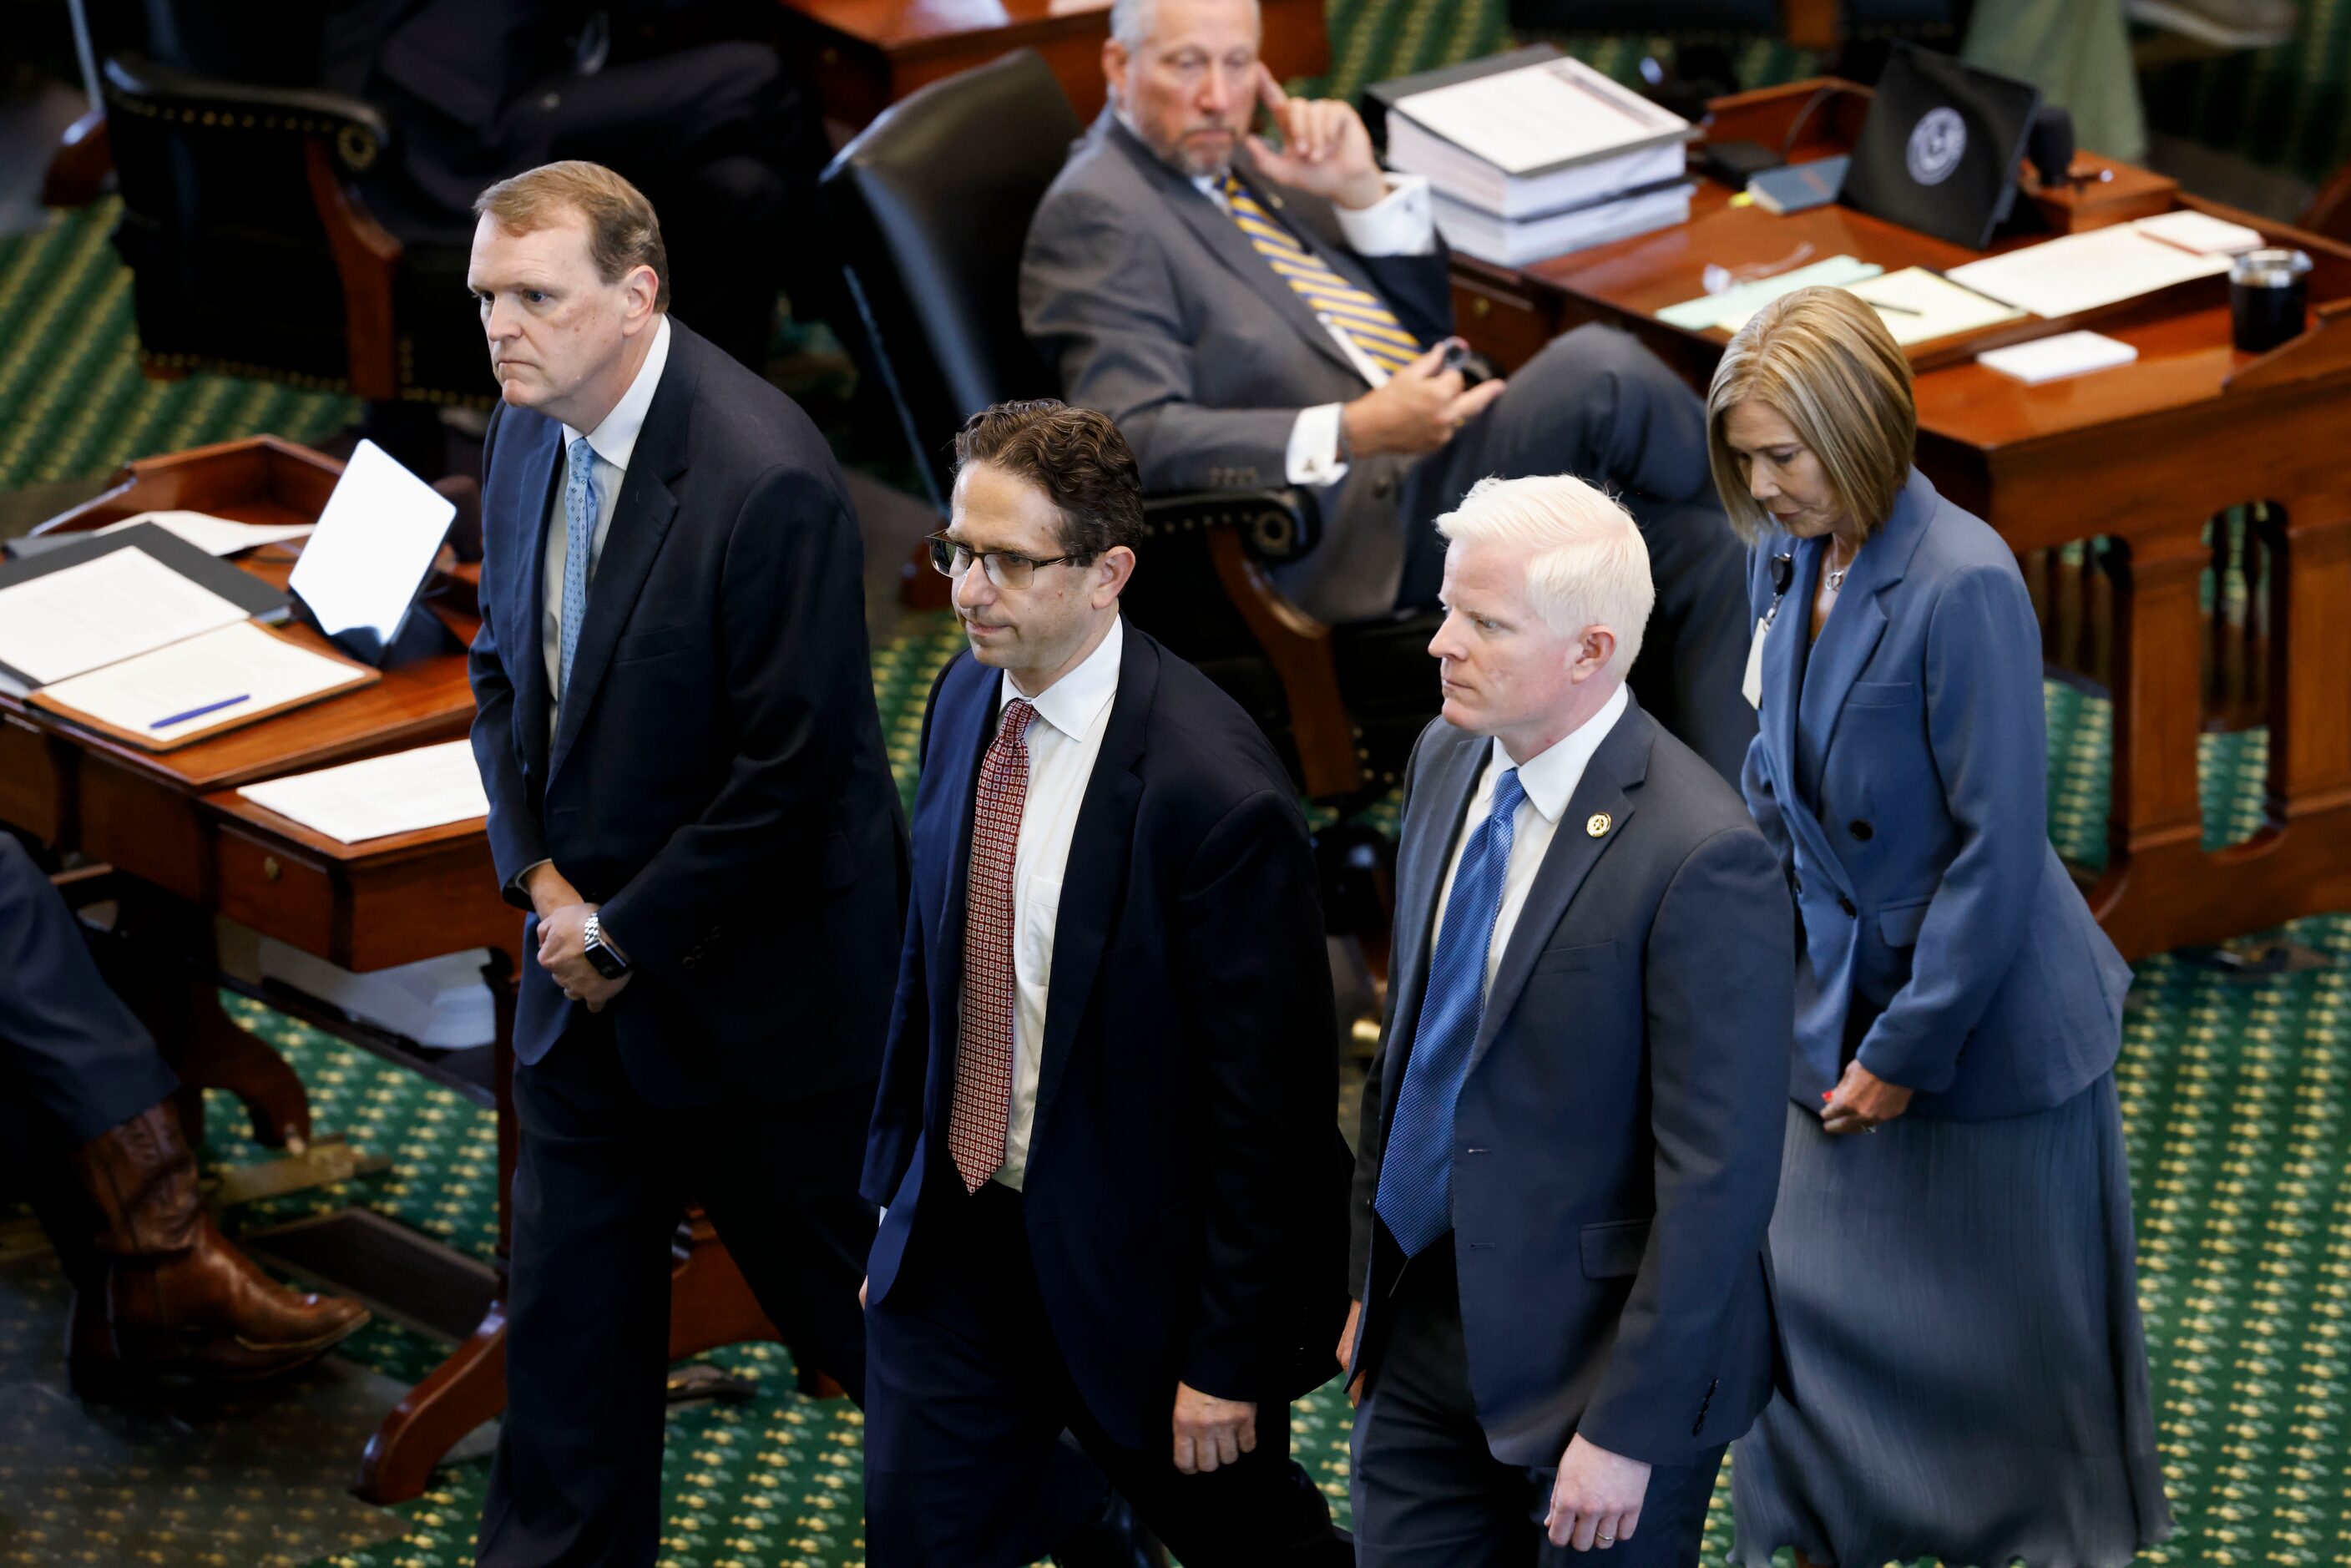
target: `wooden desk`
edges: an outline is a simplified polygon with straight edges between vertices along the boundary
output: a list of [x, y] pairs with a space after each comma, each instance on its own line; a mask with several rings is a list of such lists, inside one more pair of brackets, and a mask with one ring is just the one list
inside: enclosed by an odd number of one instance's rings
[[[496, 1015], [493, 1092], [475, 1095], [498, 1117], [500, 1259], [509, 1236], [515, 1124], [511, 1096], [512, 978], [520, 962], [521, 915], [502, 900], [480, 819], [346, 846], [239, 797], [240, 784], [465, 736], [474, 710], [463, 653], [445, 653], [388, 671], [381, 683], [163, 753], [147, 753], [0, 695], [0, 820], [56, 850], [75, 850], [112, 865], [124, 878], [122, 931], [141, 966], [124, 988], [191, 1088], [227, 1088], [250, 1108], [256, 1137], [269, 1146], [300, 1145], [313, 1135], [307, 1096], [287, 1063], [220, 1009], [211, 921], [221, 915], [350, 970], [372, 970], [486, 947]], [[265, 436], [134, 464], [115, 489], [44, 526], [43, 531], [91, 528], [142, 510], [185, 507], [257, 524], [315, 521], [342, 465], [304, 448]], [[502, 1304], [494, 1304], [471, 1338], [392, 1411], [362, 1456], [357, 1490], [384, 1504], [420, 1496], [442, 1454], [504, 1406]], [[673, 1279], [671, 1359], [747, 1339], [778, 1337], [705, 1220], [688, 1216]], [[475, 632], [469, 571], [445, 582], [436, 612], [462, 642]], [[239, 559], [245, 569], [282, 586], [296, 557], [293, 547], [269, 547]], [[332, 1009], [319, 1006], [304, 1015], [330, 1030]]]
[[[890, 105], [928, 83], [1025, 47], [1042, 54], [1082, 120], [1092, 120], [1106, 100], [1100, 50], [1108, 32], [1111, 0], [781, 0], [782, 48], [798, 77], [814, 86], [824, 118], [845, 136], [863, 128]], [[1264, 59], [1283, 80], [1324, 73], [1330, 60], [1322, 0], [1261, 0]]]
[[[2351, 486], [2344, 440], [2351, 426], [2351, 248], [2168, 190], [2142, 170], [2089, 188], [2124, 199], [2103, 214], [2076, 207], [2056, 214], [2079, 228], [2175, 204], [2200, 208], [2312, 254], [2314, 324], [2300, 339], [2260, 358], [2231, 348], [2224, 280], [2209, 279], [2068, 322], [1993, 329], [2001, 341], [2082, 323], [2136, 345], [2138, 361], [2113, 371], [2027, 388], [1973, 362], [1992, 335], [1914, 350], [1921, 466], [1948, 497], [1987, 518], [2021, 555], [2104, 535], [2107, 585], [2085, 584], [2108, 608], [2112, 637], [2100, 672], [2113, 696], [2114, 760], [2108, 863], [2087, 894], [2109, 934], [2128, 956], [2223, 939], [2309, 913], [2351, 907]], [[1702, 389], [1728, 335], [1685, 332], [1656, 320], [1656, 308], [1700, 295], [1707, 265], [1788, 267], [1846, 253], [1886, 267], [1952, 266], [1978, 255], [1835, 204], [1784, 218], [1731, 204], [1728, 189], [1705, 182], [1686, 225], [1510, 271], [1457, 257], [1456, 295], [1465, 335], [1507, 368], [1579, 320], [1612, 320], [1638, 335]], [[2199, 605], [2208, 521], [2227, 507], [2272, 502], [2271, 520], [2257, 530], [2267, 559], [2267, 632], [2255, 721], [2270, 726], [2268, 821], [2250, 841], [2206, 852], [2196, 769], [2214, 633]], [[1823, 84], [1804, 83], [1719, 100], [1709, 134], [1780, 145]], [[1792, 155], [1800, 161], [1848, 148], [1868, 106], [1865, 89], [1843, 87], [1822, 99]]]

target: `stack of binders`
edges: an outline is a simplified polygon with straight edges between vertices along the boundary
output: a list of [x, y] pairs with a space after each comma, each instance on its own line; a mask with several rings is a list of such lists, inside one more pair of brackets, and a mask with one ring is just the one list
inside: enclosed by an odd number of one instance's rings
[[1451, 248], [1489, 262], [1514, 267], [1687, 221], [1694, 183], [1686, 175], [1686, 144], [1698, 134], [1692, 124], [1549, 46], [1539, 46], [1382, 84], [1370, 89], [1370, 108], [1385, 127], [1387, 163], [1395, 170], [1426, 176], [1433, 189], [1437, 226]]

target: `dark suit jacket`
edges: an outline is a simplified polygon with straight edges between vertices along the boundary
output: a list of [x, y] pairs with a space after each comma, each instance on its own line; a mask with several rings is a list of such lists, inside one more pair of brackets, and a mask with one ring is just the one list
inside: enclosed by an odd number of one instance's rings
[[1914, 469], [1888, 520], [1859, 554], [1818, 642], [1806, 645], [1823, 542], [1771, 535], [1750, 553], [1750, 593], [1758, 618], [1771, 611], [1773, 558], [1792, 555], [1792, 583], [1765, 642], [1761, 727], [1742, 777], [1747, 800], [1797, 889], [1804, 946], [1792, 1096], [1813, 1109], [1855, 1055], [1880, 1078], [1919, 1091], [1908, 1113], [1964, 1119], [2010, 1116], [2062, 1104], [2114, 1066], [2131, 970], [2096, 923], [2047, 838], [2045, 725], [2039, 625], [2012, 554], [1990, 526], [1946, 500]]
[[[904, 878], [904, 831], [874, 706], [864, 624], [860, 537], [839, 473], [820, 435], [789, 399], [674, 320], [669, 356], [617, 497], [552, 744], [541, 635], [546, 525], [564, 470], [561, 425], [539, 413], [500, 406], [485, 438], [482, 626], [472, 650], [475, 748], [490, 801], [489, 837], [502, 884], [549, 857], [603, 916], [637, 973], [609, 1011], [631, 1077], [650, 1099], [671, 1105], [789, 1097], [844, 1088], [876, 1072]], [[536, 1062], [580, 1011], [535, 962], [525, 962], [516, 1019], [517, 1058]]]
[[[1121, 1443], [1161, 1441], [1176, 1380], [1221, 1397], [1285, 1398], [1311, 1293], [1339, 1287], [1335, 1248], [1319, 1281], [1311, 1261], [1342, 1223], [1341, 1200], [1325, 1176], [1336, 1087], [1332, 996], [1314, 869], [1304, 822], [1283, 768], [1242, 710], [1197, 672], [1129, 625], [1107, 730], [1074, 829], [1059, 911], [1023, 1209], [1040, 1284], [1056, 1338], [1087, 1407]], [[956, 1057], [967, 868], [977, 768], [995, 727], [1000, 674], [963, 653], [935, 685], [913, 825], [914, 886], [862, 1191], [888, 1210], [869, 1260], [871, 1299], [881, 1301], [930, 1227], [953, 1223], [963, 1188], [945, 1151]]]
[[[1572, 798], [1499, 963], [1455, 1115], [1451, 1209], [1469, 1380], [1491, 1453], [1509, 1465], [1556, 1465], [1572, 1434], [1653, 1466], [1680, 1465], [1742, 1433], [1770, 1397], [1776, 1355], [1764, 1239], [1775, 1196], [1783, 1132], [1793, 934], [1786, 890], [1768, 847], [1722, 779], [1633, 704], [1601, 744]], [[1408, 769], [1398, 872], [1390, 1016], [1364, 1095], [1355, 1192], [1353, 1270], [1364, 1293], [1364, 1345], [1374, 1345], [1401, 1258], [1371, 1206], [1426, 981], [1438, 891], [1491, 743], [1437, 720], [1425, 734]]]
[[[1308, 306], [1273, 270], [1228, 216], [1105, 110], [1075, 149], [1032, 218], [1022, 265], [1021, 309], [1027, 332], [1072, 402], [1108, 413], [1134, 449], [1146, 487], [1155, 491], [1280, 486], [1287, 483], [1287, 444], [1300, 410], [1350, 400], [1369, 389]], [[1312, 612], [1335, 621], [1385, 613], [1393, 604], [1403, 558], [1402, 502], [1408, 458], [1359, 459], [1340, 482], [1317, 492], [1326, 539], [1301, 562], [1277, 570], [1282, 587]], [[1447, 260], [1442, 244], [1428, 256], [1359, 257], [1349, 249], [1328, 201], [1263, 179], [1242, 158], [1239, 172], [1336, 272], [1386, 299], [1405, 329], [1426, 345], [1451, 333], [1453, 322]]]

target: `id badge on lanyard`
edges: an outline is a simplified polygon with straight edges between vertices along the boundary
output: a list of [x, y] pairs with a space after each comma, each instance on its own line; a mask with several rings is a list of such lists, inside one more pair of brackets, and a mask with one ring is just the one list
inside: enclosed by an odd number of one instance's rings
[[1768, 611], [1757, 622], [1742, 680], [1742, 695], [1751, 706], [1760, 712], [1762, 693], [1761, 687], [1762, 667], [1766, 637], [1774, 622], [1785, 594], [1792, 581], [1793, 565], [1792, 554], [1779, 554], [1772, 560], [1773, 600]]

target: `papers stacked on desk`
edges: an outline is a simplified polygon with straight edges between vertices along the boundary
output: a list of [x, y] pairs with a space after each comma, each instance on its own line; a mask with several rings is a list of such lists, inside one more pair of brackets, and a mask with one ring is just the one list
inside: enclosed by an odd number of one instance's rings
[[350, 843], [486, 817], [489, 809], [469, 740], [459, 740], [242, 787], [239, 795], [339, 841]]
[[1685, 143], [1697, 133], [1691, 125], [1580, 62], [1541, 47], [1388, 84], [1376, 90], [1387, 104], [1387, 160], [1393, 168], [1430, 179], [1439, 228], [1452, 247], [1499, 265], [1514, 266], [1686, 221], [1693, 185], [1685, 176]]
[[2129, 223], [2053, 238], [1949, 269], [1949, 281], [2049, 319], [2065, 318], [2194, 279], [2227, 272], [2230, 263], [2228, 255], [2194, 252], [2140, 231], [2139, 225]]

